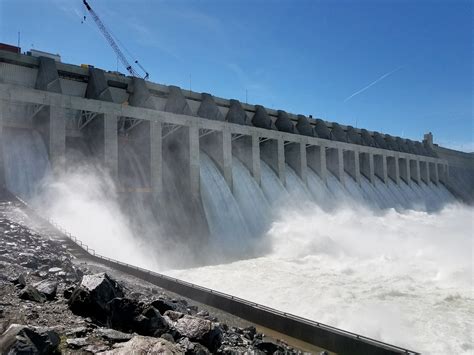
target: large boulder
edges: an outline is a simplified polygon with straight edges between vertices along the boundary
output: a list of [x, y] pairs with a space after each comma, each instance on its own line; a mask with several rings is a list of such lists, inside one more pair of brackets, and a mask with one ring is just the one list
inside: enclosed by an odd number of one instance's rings
[[46, 301], [46, 297], [41, 293], [33, 286], [32, 285], [28, 285], [20, 291], [19, 296], [21, 299], [26, 300], [42, 303]]
[[183, 336], [188, 338], [192, 341], [195, 341], [203, 345], [212, 352], [215, 352], [220, 346], [222, 342], [223, 333], [219, 324], [200, 318], [187, 315], [177, 320], [173, 328]]
[[54, 354], [59, 353], [58, 348], [60, 341], [60, 339], [57, 333], [46, 328], [34, 327], [16, 324], [12, 324], [0, 337], [0, 353], [12, 355], [17, 354]]
[[107, 314], [107, 325], [112, 328], [127, 332], [135, 332], [141, 335], [150, 336], [159, 336], [168, 330], [168, 324], [157, 309], [151, 306], [143, 308], [143, 305], [132, 299], [126, 298], [115, 298], [108, 303], [106, 308]]
[[106, 306], [108, 302], [117, 297], [123, 297], [123, 292], [119, 284], [108, 276], [105, 272], [99, 274], [83, 276], [81, 283], [73, 292], [68, 302], [71, 311], [77, 315], [86, 316], [99, 320], [106, 320]]
[[108, 302], [106, 307], [107, 317], [107, 326], [116, 329], [127, 332], [132, 331], [134, 327], [135, 318], [140, 315], [142, 310], [137, 300], [126, 298], [114, 298]]
[[49, 300], [51, 300], [55, 298], [57, 290], [58, 284], [58, 282], [53, 280], [44, 280], [34, 284], [34, 287]]
[[147, 307], [139, 316], [135, 317], [134, 321], [135, 325], [134, 330], [138, 333], [142, 335], [159, 336], [167, 332], [169, 328], [167, 322], [161, 315], [154, 307]]
[[162, 314], [163, 314], [167, 311], [173, 311], [177, 310], [177, 304], [171, 301], [166, 299], [158, 298], [150, 303], [150, 307], [151, 306], [155, 308]]
[[135, 336], [127, 342], [115, 344], [113, 350], [102, 352], [97, 354], [110, 355], [133, 354], [164, 354], [169, 355], [178, 354], [182, 354], [181, 349], [167, 340], [160, 338], [149, 337], [143, 336]]

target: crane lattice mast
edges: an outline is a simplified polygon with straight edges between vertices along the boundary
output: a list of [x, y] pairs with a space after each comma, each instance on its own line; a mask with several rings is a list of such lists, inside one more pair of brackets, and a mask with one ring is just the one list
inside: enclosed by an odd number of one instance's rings
[[[82, 0], [86, 8], [91, 15], [93, 19], [98, 27], [100, 31], [114, 51], [117, 57], [122, 64], [131, 75], [136, 77], [140, 77], [139, 73], [137, 72], [129, 62], [121, 50], [112, 36], [98, 16], [88, 3], [86, 0]], [[149, 75], [146, 71], [140, 64], [136, 59], [135, 63], [145, 72], [144, 79], [148, 79]]]

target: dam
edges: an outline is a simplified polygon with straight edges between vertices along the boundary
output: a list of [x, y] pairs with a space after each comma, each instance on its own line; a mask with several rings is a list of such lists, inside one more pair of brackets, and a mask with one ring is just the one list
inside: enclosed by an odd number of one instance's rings
[[[115, 188], [113, 194], [124, 214], [130, 218], [133, 231], [149, 249], [160, 246], [154, 242], [158, 233], [169, 236], [167, 242], [177, 242], [186, 260], [172, 260], [171, 266], [207, 265], [237, 259], [244, 255], [248, 258], [265, 252], [265, 245], [260, 245], [258, 237], [267, 233], [272, 221], [272, 211], [282, 206], [302, 206], [308, 199], [329, 213], [336, 210], [341, 201], [352, 206], [365, 205], [375, 210], [411, 210], [434, 212], [453, 202], [472, 204], [474, 200], [474, 155], [436, 146], [430, 133], [420, 142], [309, 117], [194, 92], [174, 86], [166, 86], [96, 68], [65, 64], [50, 58], [0, 51], [0, 184], [19, 197], [33, 203], [48, 193], [48, 181], [59, 180], [78, 166], [88, 166], [98, 174], [104, 174]], [[90, 200], [103, 191], [88, 181], [73, 181], [72, 190], [81, 185]], [[188, 249], [195, 249], [197, 255], [188, 258]]]

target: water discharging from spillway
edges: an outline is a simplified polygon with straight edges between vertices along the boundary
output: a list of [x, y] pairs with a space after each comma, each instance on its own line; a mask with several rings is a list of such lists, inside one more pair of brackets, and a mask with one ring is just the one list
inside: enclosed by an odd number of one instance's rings
[[[174, 178], [168, 177], [165, 182], [169, 188], [166, 203], [158, 208], [167, 208], [167, 212], [140, 214], [142, 225], [154, 227], [139, 233], [133, 225], [137, 220], [132, 211], [144, 212], [147, 207], [141, 198], [128, 201], [129, 208], [123, 208], [117, 189], [107, 175], [94, 167], [70, 169], [64, 178], [53, 179], [47, 175], [50, 169], [45, 146], [40, 135], [34, 131], [7, 129], [3, 143], [5, 158], [7, 187], [25, 200], [34, 200], [57, 221], [96, 250], [107, 256], [145, 267], [162, 270], [171, 275], [255, 301], [282, 310], [427, 353], [444, 353], [469, 354], [473, 348], [471, 337], [474, 317], [472, 291], [472, 209], [454, 204], [454, 198], [443, 185], [382, 183], [378, 178], [371, 184], [364, 176], [359, 185], [346, 173], [344, 186], [330, 173], [326, 184], [309, 168], [306, 185], [290, 167], [286, 165], [286, 185], [282, 183], [270, 166], [261, 160], [261, 185], [257, 184], [246, 166], [234, 156], [232, 189], [227, 184], [215, 162], [201, 151], [201, 203], [210, 233], [209, 238], [196, 244], [192, 234], [180, 241], [178, 237], [166, 238], [160, 218], [181, 220], [184, 207], [179, 188], [171, 183]], [[140, 161], [132, 149], [121, 153], [136, 172], [141, 170]], [[129, 177], [130, 184], [146, 185], [142, 172]], [[182, 269], [186, 264], [183, 259], [202, 266]]]

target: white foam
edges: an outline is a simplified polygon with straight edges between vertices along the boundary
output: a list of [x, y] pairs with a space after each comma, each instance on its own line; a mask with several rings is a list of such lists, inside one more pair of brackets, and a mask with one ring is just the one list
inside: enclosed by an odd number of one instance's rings
[[285, 212], [279, 221], [275, 222], [266, 238], [273, 247], [273, 252], [264, 257], [221, 265], [169, 272], [173, 276], [285, 311], [429, 354], [471, 354], [473, 349], [472, 333], [474, 316], [472, 239], [473, 235], [473, 209], [452, 205], [435, 214], [413, 211], [400, 213], [392, 209], [379, 216], [366, 209], [341, 208], [328, 214], [315, 206], [311, 211]]

